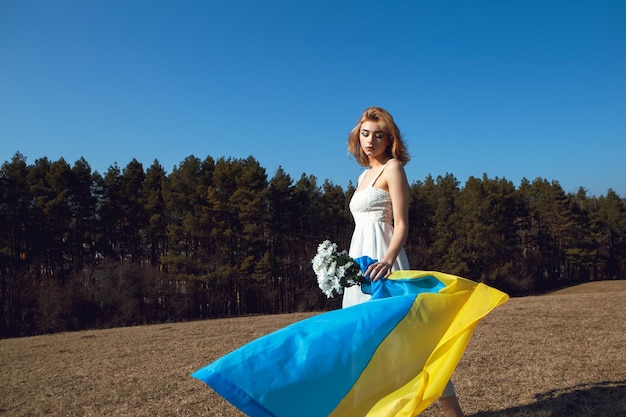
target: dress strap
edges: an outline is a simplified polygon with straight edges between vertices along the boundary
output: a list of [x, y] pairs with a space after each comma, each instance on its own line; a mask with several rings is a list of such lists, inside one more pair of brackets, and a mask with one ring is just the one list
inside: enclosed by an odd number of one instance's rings
[[391, 158], [384, 164], [374, 178], [371, 183], [370, 185], [372, 188], [380, 176], [391, 159], [394, 159], [392, 158]]

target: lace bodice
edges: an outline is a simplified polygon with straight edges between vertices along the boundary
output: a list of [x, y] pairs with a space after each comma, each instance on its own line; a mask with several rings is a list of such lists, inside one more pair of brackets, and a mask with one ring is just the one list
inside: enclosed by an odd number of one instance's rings
[[[393, 221], [393, 215], [391, 197], [387, 191], [373, 186], [384, 170], [387, 164], [385, 164], [380, 169], [373, 179], [367, 186], [367, 187], [355, 192], [350, 203], [350, 209], [353, 215], [355, 222], [357, 228], [364, 223], [371, 222], [380, 222], [392, 225]], [[364, 177], [367, 171], [365, 171], [359, 179], [359, 184]]]
[[368, 187], [355, 193], [350, 203], [350, 209], [354, 218], [355, 222], [357, 226], [365, 222], [383, 222], [391, 225], [393, 221], [393, 214], [390, 194], [386, 191], [369, 185]]

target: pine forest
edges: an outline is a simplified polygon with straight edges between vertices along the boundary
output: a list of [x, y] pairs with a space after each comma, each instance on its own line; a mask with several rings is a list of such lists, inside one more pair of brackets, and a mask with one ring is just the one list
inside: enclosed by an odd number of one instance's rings
[[[300, 178], [293, 178], [280, 168], [271, 178], [252, 156], [245, 159], [187, 157], [168, 174], [156, 160], [147, 170], [135, 159], [123, 168], [113, 164], [104, 175], [93, 171], [84, 158], [70, 165], [63, 159], [52, 161], [42, 157], [31, 164], [18, 152], [0, 167], [0, 337], [15, 337], [55, 332], [247, 315], [329, 310], [340, 307], [340, 298], [328, 298], [320, 292], [310, 263], [320, 242], [327, 239], [347, 250], [354, 224], [348, 206], [355, 187], [350, 183], [346, 189], [303, 173]], [[515, 296], [537, 294], [586, 281], [626, 279], [626, 213], [623, 199], [610, 189], [602, 196], [589, 196], [582, 187], [575, 193], [566, 193], [557, 181], [523, 179], [517, 186], [504, 178], [471, 177], [463, 184], [451, 174], [434, 178], [430, 176], [410, 184], [410, 233], [405, 247], [413, 269], [443, 271], [486, 283]]]

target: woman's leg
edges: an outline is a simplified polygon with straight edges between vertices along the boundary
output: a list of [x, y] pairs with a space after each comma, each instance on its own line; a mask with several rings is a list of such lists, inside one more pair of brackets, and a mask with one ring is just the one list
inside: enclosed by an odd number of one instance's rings
[[453, 384], [449, 380], [439, 400], [443, 410], [445, 417], [464, 417], [464, 416], [457, 398]]
[[441, 397], [439, 400], [442, 407], [443, 411], [445, 417], [465, 417], [462, 411], [456, 395], [445, 397]]

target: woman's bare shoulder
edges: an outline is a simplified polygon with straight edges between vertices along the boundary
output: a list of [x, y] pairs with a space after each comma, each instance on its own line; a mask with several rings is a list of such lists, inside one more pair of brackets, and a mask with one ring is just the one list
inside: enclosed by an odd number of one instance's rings
[[405, 169], [404, 171], [404, 166], [398, 161], [395, 159], [390, 159], [387, 164], [387, 165], [386, 169], [393, 173], [397, 174], [404, 175]]

